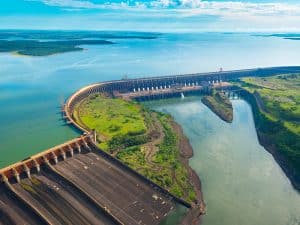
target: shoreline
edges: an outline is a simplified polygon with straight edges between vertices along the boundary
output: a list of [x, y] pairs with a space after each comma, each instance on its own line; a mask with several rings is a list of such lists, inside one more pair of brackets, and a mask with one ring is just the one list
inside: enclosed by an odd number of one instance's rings
[[259, 143], [265, 150], [271, 154], [276, 162], [280, 167], [286, 176], [289, 180], [294, 189], [299, 193], [300, 193], [300, 182], [299, 178], [295, 177], [297, 176], [294, 171], [293, 168], [290, 167], [289, 164], [285, 158], [281, 156], [277, 148], [276, 147], [268, 137], [260, 132], [258, 128], [256, 128], [257, 135]]
[[300, 178], [295, 169], [290, 166], [288, 161], [285, 157], [280, 154], [280, 152], [273, 142], [267, 135], [267, 134], [262, 133], [260, 129], [259, 128], [257, 119], [255, 115], [260, 114], [261, 107], [260, 103], [257, 98], [254, 94], [250, 93], [246, 90], [244, 90], [242, 96], [243, 96], [245, 101], [251, 106], [252, 113], [259, 144], [268, 152], [270, 153], [276, 162], [280, 167], [284, 173], [285, 175], [289, 180], [294, 189], [300, 193]]
[[178, 123], [173, 120], [171, 124], [173, 128], [174, 131], [178, 137], [179, 143], [180, 156], [180, 160], [184, 167], [188, 170], [189, 174], [189, 181], [193, 186], [197, 196], [196, 198], [197, 202], [192, 204], [192, 207], [181, 220], [179, 224], [180, 225], [199, 225], [201, 222], [202, 215], [204, 215], [206, 211], [205, 212], [206, 204], [205, 206], [201, 185], [201, 181], [199, 177], [195, 171], [190, 167], [189, 163], [189, 159], [191, 159], [194, 155], [192, 146], [191, 145], [188, 138], [185, 136], [182, 128]]

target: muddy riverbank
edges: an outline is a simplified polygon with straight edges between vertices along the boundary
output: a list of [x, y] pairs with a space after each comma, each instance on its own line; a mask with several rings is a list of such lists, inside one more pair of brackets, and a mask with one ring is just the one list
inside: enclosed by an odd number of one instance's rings
[[189, 173], [189, 181], [192, 185], [193, 186], [196, 193], [196, 203], [192, 204], [192, 208], [188, 211], [184, 218], [180, 221], [179, 225], [198, 225], [201, 221], [201, 215], [205, 215], [206, 208], [203, 196], [201, 185], [201, 181], [199, 177], [195, 171], [190, 167], [189, 163], [189, 159], [193, 157], [193, 149], [190, 143], [188, 138], [184, 135], [182, 128], [179, 124], [174, 121], [171, 124], [174, 131], [178, 137], [180, 153], [180, 158], [181, 162], [188, 171]]

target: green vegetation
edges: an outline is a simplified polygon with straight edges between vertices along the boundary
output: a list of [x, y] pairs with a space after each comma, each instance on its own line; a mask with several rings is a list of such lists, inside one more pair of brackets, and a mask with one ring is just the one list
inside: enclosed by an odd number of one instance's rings
[[223, 120], [227, 122], [232, 122], [233, 118], [233, 110], [232, 105], [230, 101], [223, 92], [213, 92], [212, 95], [206, 96], [205, 95], [202, 99], [202, 102], [207, 106], [217, 115]]
[[102, 40], [80, 40], [58, 41], [41, 41], [43, 42], [32, 40], [15, 40], [11, 41], [5, 40], [0, 40], [0, 52], [15, 52], [20, 55], [37, 56], [46, 56], [54, 54], [67, 52], [74, 51], [80, 51], [84, 49], [78, 45], [100, 45], [113, 44], [113, 42]]
[[176, 196], [191, 202], [196, 200], [196, 194], [194, 189], [190, 182], [187, 167], [181, 160], [180, 156], [179, 141], [179, 134], [175, 133], [172, 127], [173, 120], [171, 116], [161, 113], [152, 111], [133, 101], [127, 101], [98, 94], [95, 94], [84, 100], [75, 107], [74, 117], [78, 123], [90, 129], [94, 129], [98, 132], [99, 147], [106, 151], [108, 151], [129, 166], [150, 179], [159, 185], [167, 189]]
[[143, 115], [143, 108], [138, 104], [134, 102], [128, 102], [120, 99], [107, 97], [99, 94], [95, 94], [77, 105], [74, 115], [75, 119], [81, 124], [87, 128], [96, 130], [100, 144], [100, 147], [105, 150], [118, 150], [122, 148], [144, 143], [147, 138], [145, 137], [146, 127]]
[[154, 39], [159, 37], [160, 33], [134, 32], [124, 32], [84, 31], [36, 31], [14, 30], [7, 31], [3, 30], [4, 31], [0, 31], [0, 52], [15, 52], [20, 55], [37, 56], [46, 56], [55, 54], [76, 51], [80, 51], [84, 49], [79, 45], [101, 45], [114, 44], [109, 40], [122, 39]]
[[277, 153], [284, 157], [287, 162], [291, 172], [297, 181], [300, 182], [300, 87], [300, 74], [290, 74], [286, 75], [280, 75], [271, 77], [261, 78], [255, 77], [243, 78], [239, 84], [243, 88], [253, 95], [247, 98], [254, 108], [254, 116], [257, 128], [260, 135], [272, 141], [276, 148]]

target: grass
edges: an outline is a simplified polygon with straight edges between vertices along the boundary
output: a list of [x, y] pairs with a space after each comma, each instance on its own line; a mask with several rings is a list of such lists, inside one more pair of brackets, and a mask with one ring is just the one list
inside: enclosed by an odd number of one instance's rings
[[300, 114], [300, 74], [291, 74], [289, 75], [280, 75], [271, 77], [263, 78], [254, 77], [246, 78], [242, 78], [242, 86], [246, 89], [252, 93], [257, 92], [261, 98], [261, 99], [266, 109], [263, 112], [267, 117], [274, 121], [281, 121], [286, 129], [294, 133], [300, 135], [300, 120], [299, 122]]
[[75, 119], [85, 126], [91, 129], [95, 129], [98, 135], [98, 140], [101, 142], [100, 147], [108, 151], [110, 142], [114, 138], [128, 135], [134, 136], [135, 133], [140, 135], [146, 133], [146, 127], [143, 114], [143, 110], [141, 106], [134, 102], [129, 102], [119, 99], [106, 97], [100, 94], [96, 94], [83, 101], [80, 106], [78, 105], [75, 111]]
[[[239, 84], [243, 88], [252, 93], [252, 97], [248, 99], [254, 108], [253, 112], [257, 128], [259, 132], [272, 141], [280, 155], [285, 158], [288, 163], [288, 165], [296, 176], [300, 179], [300, 74], [289, 74], [285, 75], [281, 75], [269, 77], [255, 77], [243, 78]], [[255, 106], [257, 102], [259, 106]]]
[[[75, 107], [74, 117], [77, 122], [90, 129], [96, 129], [100, 143], [99, 147], [116, 155], [116, 157], [132, 168], [150, 179], [159, 185], [167, 189], [176, 196], [184, 199], [190, 202], [196, 200], [196, 194], [193, 187], [189, 181], [188, 172], [185, 166], [180, 162], [179, 139], [177, 135], [173, 130], [171, 124], [173, 121], [172, 117], [166, 114], [155, 112], [137, 103], [120, 99], [107, 97], [107, 96], [98, 94], [88, 97]], [[149, 144], [156, 140], [160, 141], [154, 145], [156, 150], [150, 158], [145, 157], [149, 151]], [[163, 132], [163, 137], [157, 134]], [[160, 128], [161, 132], [156, 131]]]

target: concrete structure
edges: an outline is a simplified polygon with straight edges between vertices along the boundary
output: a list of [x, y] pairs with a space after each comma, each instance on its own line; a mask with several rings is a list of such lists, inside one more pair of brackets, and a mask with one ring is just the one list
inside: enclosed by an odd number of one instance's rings
[[300, 73], [300, 67], [296, 66], [292, 66], [288, 67], [279, 67], [261, 68], [241, 70], [225, 71], [222, 70], [218, 72], [202, 73], [179, 75], [175, 75], [165, 76], [117, 80], [98, 83], [89, 85], [75, 92], [68, 100], [64, 106], [63, 111], [63, 115], [66, 119], [68, 124], [72, 124], [80, 130], [84, 132], [88, 132], [88, 130], [82, 127], [73, 120], [72, 115], [74, 107], [77, 103], [89, 95], [95, 93], [107, 92], [112, 94], [117, 93], [123, 94], [140, 92], [147, 96], [156, 91], [170, 90], [173, 91], [177, 88], [182, 89], [189, 87], [203, 90], [204, 89], [221, 82], [231, 81], [242, 77], [251, 76], [268, 76], [289, 73]]

